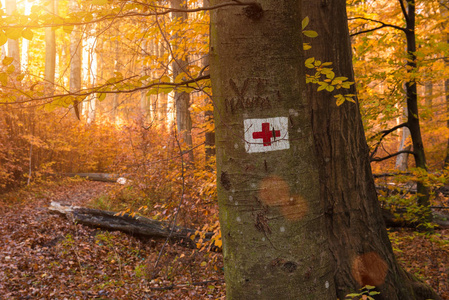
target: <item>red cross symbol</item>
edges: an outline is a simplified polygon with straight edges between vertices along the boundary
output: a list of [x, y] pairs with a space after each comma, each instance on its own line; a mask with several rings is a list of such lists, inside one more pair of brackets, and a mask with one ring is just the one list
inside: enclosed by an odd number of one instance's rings
[[260, 132], [254, 132], [252, 133], [253, 139], [263, 139], [263, 146], [271, 146], [271, 138], [281, 137], [280, 136], [280, 130], [270, 130], [270, 124], [268, 123], [262, 123], [262, 131]]

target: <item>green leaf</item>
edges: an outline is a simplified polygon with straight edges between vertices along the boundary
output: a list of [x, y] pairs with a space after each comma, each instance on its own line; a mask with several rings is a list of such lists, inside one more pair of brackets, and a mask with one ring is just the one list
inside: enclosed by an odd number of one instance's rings
[[302, 30], [306, 29], [305, 28], [309, 23], [309, 17], [306, 16], [302, 21]]
[[6, 57], [6, 55], [2, 61], [2, 64], [5, 66], [7, 66], [11, 64], [14, 60], [12, 57]]
[[31, 29], [27, 28], [22, 31], [22, 36], [26, 39], [30, 41], [33, 39], [34, 34]]
[[303, 34], [308, 37], [313, 38], [317, 37], [318, 35], [319, 34], [315, 31], [310, 30], [307, 30], [303, 31]]

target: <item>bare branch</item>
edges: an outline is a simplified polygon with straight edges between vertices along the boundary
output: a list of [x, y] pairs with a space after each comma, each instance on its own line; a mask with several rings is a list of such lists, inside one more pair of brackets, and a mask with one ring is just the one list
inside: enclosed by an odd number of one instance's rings
[[415, 152], [407, 150], [401, 150], [403, 151], [399, 151], [393, 154], [389, 155], [385, 157], [379, 158], [370, 158], [370, 162], [379, 162], [396, 156], [401, 154], [406, 153], [414, 155], [416, 154]]
[[407, 127], [409, 123], [405, 122], [403, 123], [398, 125], [390, 129], [384, 130], [374, 135], [373, 137], [369, 138], [369, 140], [371, 140], [381, 135], [380, 139], [379, 140], [376, 144], [375, 148], [371, 154], [370, 155], [371, 162], [378, 149], [383, 139], [389, 134], [403, 127]]
[[372, 29], [364, 30], [350, 35], [352, 36], [377, 30], [381, 28], [388, 27], [389, 27], [406, 32], [406, 28], [401, 27], [396, 25], [390, 24], [385, 23], [381, 21], [363, 17], [356, 17], [352, 18], [348, 18], [348, 21], [355, 20], [363, 20], [380, 24], [382, 25], [380, 26]]
[[22, 95], [28, 97], [28, 100], [19, 101], [11, 102], [0, 102], [0, 105], [10, 105], [26, 103], [35, 101], [50, 100], [46, 103], [52, 102], [54, 98], [59, 98], [68, 96], [85, 97], [94, 94], [98, 93], [103, 94], [110, 94], [131, 93], [147, 89], [154, 87], [164, 87], [171, 86], [175, 88], [178, 87], [187, 87], [191, 88], [195, 90], [200, 90], [202, 89], [191, 85], [210, 78], [210, 75], [199, 76], [195, 78], [181, 82], [177, 83], [169, 82], [158, 82], [130, 89], [124, 90], [105, 91], [104, 88], [124, 82], [138, 75], [132, 77], [124, 79], [114, 84], [106, 84], [102, 85], [90, 90], [83, 90], [71, 93], [59, 94], [56, 95], [37, 98], [34, 98], [22, 92]]
[[79, 25], [92, 24], [104, 21], [124, 18], [131, 17], [141, 17], [160, 16], [175, 12], [181, 12], [192, 13], [202, 11], [208, 11], [217, 9], [225, 7], [236, 6], [251, 6], [260, 5], [256, 2], [247, 2], [232, 0], [231, 2], [227, 2], [207, 7], [200, 7], [189, 9], [169, 8], [171, 7], [158, 6], [147, 4], [141, 2], [135, 1], [135, 3], [148, 7], [152, 10], [144, 13], [142, 12], [131, 11], [123, 14], [118, 13], [105, 15], [99, 18], [84, 22], [73, 22], [60, 24], [48, 23], [50, 24], [30, 25], [18, 25], [4, 26], [4, 28], [44, 28], [51, 27], [72, 26]]

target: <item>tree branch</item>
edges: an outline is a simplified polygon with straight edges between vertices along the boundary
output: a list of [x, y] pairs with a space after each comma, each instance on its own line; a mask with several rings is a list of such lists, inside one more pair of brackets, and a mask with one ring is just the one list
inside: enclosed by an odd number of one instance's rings
[[371, 29], [365, 30], [351, 34], [351, 36], [355, 36], [356, 35], [373, 31], [380, 29], [380, 28], [389, 27], [406, 32], [406, 29], [402, 27], [396, 25], [384, 23], [384, 22], [363, 17], [355, 17], [353, 18], [348, 18], [348, 21], [355, 20], [363, 20], [376, 23], [381, 24], [381, 26]]
[[399, 151], [393, 154], [389, 155], [385, 157], [379, 158], [374, 158], [370, 157], [370, 162], [379, 162], [396, 156], [401, 154], [406, 153], [414, 155], [416, 154], [415, 152], [407, 150], [401, 150], [403, 151]]
[[231, 6], [251, 6], [260, 5], [256, 2], [246, 2], [235, 0], [230, 1], [232, 2], [227, 2], [207, 7], [200, 7], [189, 9], [170, 8], [168, 7], [151, 5], [136, 1], [133, 3], [139, 4], [143, 6], [149, 7], [152, 11], [144, 13], [133, 11], [128, 12], [123, 14], [110, 14], [99, 17], [99, 18], [84, 22], [74, 22], [59, 24], [50, 23], [46, 24], [34, 25], [29, 24], [27, 25], [16, 25], [6, 26], [3, 28], [42, 28], [53, 27], [72, 26], [79, 25], [92, 24], [104, 21], [123, 18], [130, 17], [139, 17], [160, 16], [175, 12], [179, 12], [192, 13], [202, 11], [208, 11]]
[[374, 135], [374, 136], [368, 139], [371, 140], [380, 135], [382, 135], [379, 140], [376, 144], [375, 148], [371, 154], [370, 155], [370, 161], [373, 161], [373, 158], [377, 151], [383, 139], [389, 134], [403, 127], [407, 127], [409, 123], [405, 122], [403, 123], [398, 125], [390, 129], [384, 130]]
[[46, 102], [48, 103], [52, 102], [56, 98], [60, 98], [68, 96], [85, 97], [96, 93], [103, 94], [131, 93], [155, 87], [171, 86], [175, 88], [185, 86], [195, 90], [199, 89], [190, 85], [210, 78], [210, 74], [206, 74], [192, 79], [177, 83], [169, 82], [159, 82], [153, 83], [146, 85], [125, 90], [121, 90], [107, 91], [101, 89], [118, 84], [137, 76], [130, 77], [119, 81], [113, 84], [106, 84], [102, 85], [90, 90], [82, 90], [75, 92], [50, 96], [35, 98], [23, 92], [22, 91], [22, 95], [27, 97], [28, 100], [17, 101], [13, 102], [4, 102], [0, 101], [0, 105], [4, 105], [21, 104], [30, 102], [34, 101], [51, 100]]
[[400, 4], [401, 8], [402, 11], [405, 18], [407, 24], [409, 23], [409, 19], [407, 11], [405, 6], [403, 2], [403, 0], [398, 0]]

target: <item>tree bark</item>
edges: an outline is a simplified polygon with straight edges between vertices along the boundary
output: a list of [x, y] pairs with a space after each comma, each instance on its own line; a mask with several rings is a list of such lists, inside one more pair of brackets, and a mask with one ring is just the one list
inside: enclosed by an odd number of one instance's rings
[[[444, 0], [440, 0], [440, 10], [443, 18], [445, 18], [446, 22], [444, 23], [446, 30], [447, 31], [443, 33], [443, 37], [445, 38], [447, 44], [449, 44], [449, 33], [447, 29], [449, 25], [449, 21], [447, 21], [447, 19], [449, 15], [448, 6], [444, 4]], [[444, 90], [447, 114], [449, 115], [449, 78], [444, 79]], [[448, 167], [449, 165], [449, 138], [447, 142], [446, 156], [444, 162], [444, 167]], [[445, 64], [446, 68], [449, 68], [449, 59], [447, 56], [444, 61], [445, 61]], [[449, 129], [449, 118], [447, 121], [447, 126]]]
[[[56, 40], [55, 29], [51, 27], [47, 27], [49, 28], [45, 28], [45, 78], [47, 89], [48, 95], [53, 95], [55, 87], [55, 79], [56, 57]], [[56, 0], [51, 0], [46, 7], [48, 13], [54, 16], [57, 12], [57, 7]]]
[[[135, 235], [156, 238], [165, 238], [169, 237], [173, 240], [178, 241], [193, 248], [196, 248], [195, 240], [190, 239], [192, 235], [196, 235], [197, 230], [193, 229], [176, 226], [173, 230], [169, 225], [163, 222], [139, 216], [131, 216], [128, 214], [121, 215], [120, 213], [89, 208], [66, 206], [56, 202], [52, 202], [49, 208], [51, 212], [57, 213], [77, 222], [77, 223], [92, 227], [110, 230], [116, 230]], [[214, 232], [206, 232], [202, 241], [208, 241], [213, 236]]]
[[[71, 93], [75, 93], [81, 90], [81, 73], [82, 63], [81, 65], [82, 57], [82, 32], [80, 32], [80, 26], [75, 26], [75, 29], [72, 31], [70, 39], [70, 74], [69, 89]], [[73, 103], [74, 113], [75, 117], [80, 121], [81, 114], [80, 110], [81, 110], [82, 105], [76, 101]], [[75, 12], [79, 10], [76, 0], [70, 0], [70, 11]]]
[[[301, 36], [301, 18], [299, 1], [260, 0], [261, 9], [256, 5], [246, 7], [221, 9], [211, 12], [211, 46], [210, 55], [216, 131], [217, 169], [217, 184], [223, 245], [227, 299], [332, 299], [336, 299], [336, 289], [332, 278], [335, 264], [328, 248], [323, 214], [321, 210], [317, 162], [314, 155], [311, 122], [310, 106], [305, 97], [305, 83]], [[251, 123], [255, 118], [280, 123], [287, 119], [288, 126], [268, 129], [282, 131], [280, 138], [288, 131], [289, 149], [263, 152], [247, 152], [265, 146], [251, 143], [245, 139], [245, 121]], [[212, 6], [221, 1], [211, 1]]]
[[[418, 107], [417, 86], [416, 81], [412, 79], [405, 83], [406, 87], [407, 107], [408, 111], [407, 120], [407, 127], [409, 128], [412, 139], [413, 149], [416, 168], [427, 170], [426, 160], [425, 155], [423, 142], [421, 134], [419, 115]], [[406, 20], [406, 28], [405, 32], [407, 44], [407, 72], [411, 74], [410, 78], [414, 78], [412, 72], [416, 72], [417, 68], [416, 62], [417, 60], [415, 52], [416, 52], [415, 20], [416, 13], [415, 0], [409, 0], [407, 3], [407, 13], [404, 12], [404, 16]], [[418, 192], [420, 196], [418, 196], [418, 203], [426, 208], [430, 206], [428, 189], [423, 183], [418, 181], [417, 186]]]
[[[216, 123], [217, 169], [217, 184], [223, 245], [227, 299], [344, 299], [346, 294], [365, 285], [374, 285], [381, 293], [376, 299], [423, 299], [416, 295], [408, 278], [395, 261], [378, 202], [369, 162], [369, 156], [358, 106], [349, 102], [337, 108], [334, 97], [326, 92], [316, 92], [316, 87], [308, 87], [306, 93], [301, 31], [301, 0], [265, 0], [243, 8], [224, 8], [211, 13], [211, 77], [214, 96], [214, 115]], [[302, 1], [305, 13], [317, 27], [319, 37], [311, 41], [313, 54], [317, 59], [334, 62], [335, 73], [353, 79], [345, 0], [332, 1]], [[263, 142], [257, 143], [252, 140], [264, 137]]]
[[[12, 63], [13, 64], [15, 68], [15, 72], [13, 74], [17, 75], [21, 70], [20, 57], [20, 53], [19, 40], [9, 39], [8, 38], [7, 47], [8, 53], [8, 57], [12, 57], [14, 59]], [[14, 11], [18, 10], [17, 9], [17, 5], [16, 0], [6, 0], [5, 3], [5, 11], [7, 15], [12, 15]]]
[[[180, 141], [190, 148], [192, 148], [193, 144], [191, 132], [192, 128], [192, 122], [189, 109], [190, 105], [190, 94], [185, 92], [179, 92], [175, 91], [174, 96], [176, 111], [176, 116], [177, 130], [179, 134]], [[189, 64], [187, 54], [185, 49], [181, 49], [176, 45], [172, 45], [173, 53], [173, 77], [174, 79], [180, 74], [188, 71], [187, 68]], [[173, 19], [177, 19], [181, 24], [187, 20], [187, 13], [183, 12], [173, 12], [172, 15]], [[184, 9], [188, 7], [184, 0], [171, 0], [173, 8]], [[176, 44], [181, 44], [181, 37], [178, 32], [174, 37], [174, 39]], [[188, 151], [188, 160], [193, 163], [193, 151]]]

